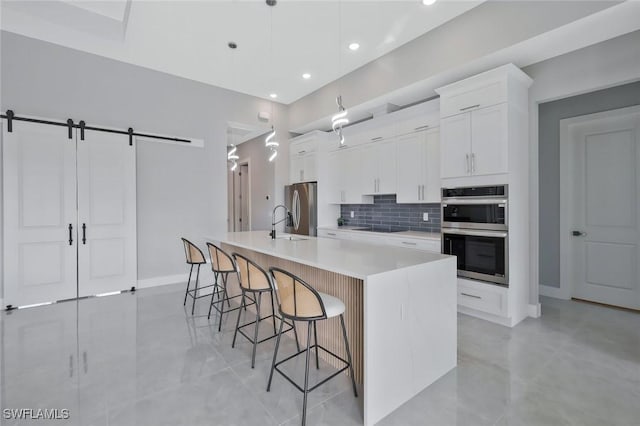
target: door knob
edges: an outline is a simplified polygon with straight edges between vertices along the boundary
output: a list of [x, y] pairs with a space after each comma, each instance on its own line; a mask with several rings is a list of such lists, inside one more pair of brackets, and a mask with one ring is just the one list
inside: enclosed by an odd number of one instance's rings
[[573, 231], [572, 232], [572, 236], [586, 236], [586, 232], [583, 232], [575, 230]]

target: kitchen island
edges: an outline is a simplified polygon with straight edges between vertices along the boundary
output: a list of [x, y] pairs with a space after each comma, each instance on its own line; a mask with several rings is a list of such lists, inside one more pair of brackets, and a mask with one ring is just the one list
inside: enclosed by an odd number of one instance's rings
[[[227, 233], [223, 238], [211, 238], [229, 252], [238, 252], [247, 256], [265, 268], [278, 266], [298, 275], [318, 290], [340, 298], [346, 305], [345, 320], [353, 358], [356, 381], [362, 385], [364, 425], [373, 425], [456, 366], [457, 353], [456, 284], [456, 258], [437, 253], [405, 248], [374, 245], [360, 242], [301, 236], [278, 235], [278, 239], [272, 240], [266, 231]], [[319, 339], [324, 346], [344, 357], [344, 351], [338, 323], [328, 319], [318, 326]]]

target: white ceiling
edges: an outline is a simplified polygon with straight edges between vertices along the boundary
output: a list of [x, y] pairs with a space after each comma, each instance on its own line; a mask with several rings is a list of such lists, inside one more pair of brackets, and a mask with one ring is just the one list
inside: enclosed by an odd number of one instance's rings
[[[1, 28], [5, 30], [152, 69], [264, 98], [271, 93], [278, 93], [277, 101], [288, 104], [308, 94], [480, 4], [484, 1], [439, 0], [434, 6], [424, 6], [420, 0], [370, 1], [334, 1], [280, 0], [275, 8], [268, 7], [263, 0], [233, 1], [159, 1], [125, 0], [97, 1], [54, 0], [43, 1], [21, 0], [16, 1], [2, 0]], [[356, 40], [361, 46], [357, 52], [349, 51], [348, 44]], [[240, 46], [234, 51], [228, 49], [227, 42], [233, 40]], [[301, 77], [306, 71], [311, 77], [308, 81]]]

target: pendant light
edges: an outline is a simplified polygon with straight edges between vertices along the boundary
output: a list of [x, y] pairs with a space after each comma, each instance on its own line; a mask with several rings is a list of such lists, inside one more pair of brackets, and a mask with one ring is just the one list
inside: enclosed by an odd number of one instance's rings
[[[279, 143], [275, 140], [276, 130], [272, 124], [270, 133], [265, 137], [265, 146], [269, 151], [268, 161], [273, 162], [277, 156], [278, 152], [277, 150]], [[277, 4], [277, 0], [266, 0], [266, 4], [271, 8], [270, 13], [270, 42], [269, 53], [270, 61], [273, 62], [273, 7]], [[270, 101], [271, 115], [271, 119], [273, 124], [274, 119], [273, 104], [273, 100]], [[278, 95], [272, 93], [269, 98], [273, 99]], [[270, 81], [273, 82], [273, 75], [271, 75]], [[271, 66], [271, 72], [273, 72], [273, 66]]]
[[[341, 147], [346, 142], [343, 134], [343, 126], [349, 123], [349, 119], [347, 118], [348, 110], [343, 106], [342, 99], [342, 95], [338, 94], [336, 98], [336, 103], [338, 107], [338, 112], [332, 116], [332, 129], [338, 136]], [[338, 14], [338, 77], [339, 93], [341, 86], [340, 80], [341, 78], [341, 64], [342, 34], [341, 26], [342, 18], [342, 13], [341, 0], [338, 4], [339, 9]]]
[[227, 155], [227, 159], [230, 164], [230, 169], [232, 172], [236, 170], [237, 166], [237, 159], [238, 161], [239, 157], [237, 154], [237, 148], [238, 147], [233, 144], [229, 144], [231, 145], [228, 145], [229, 150]]

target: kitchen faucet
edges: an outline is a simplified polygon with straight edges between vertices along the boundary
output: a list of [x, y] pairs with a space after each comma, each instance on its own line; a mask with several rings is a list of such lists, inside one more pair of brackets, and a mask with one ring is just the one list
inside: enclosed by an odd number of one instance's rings
[[[272, 213], [272, 229], [270, 235], [272, 239], [276, 239], [276, 230], [275, 226], [280, 223], [286, 220], [290, 217], [291, 213], [290, 213], [288, 208], [284, 205], [280, 204], [275, 206]], [[276, 216], [276, 212], [278, 208], [284, 208], [286, 213], [284, 218], [276, 222], [275, 218]]]

